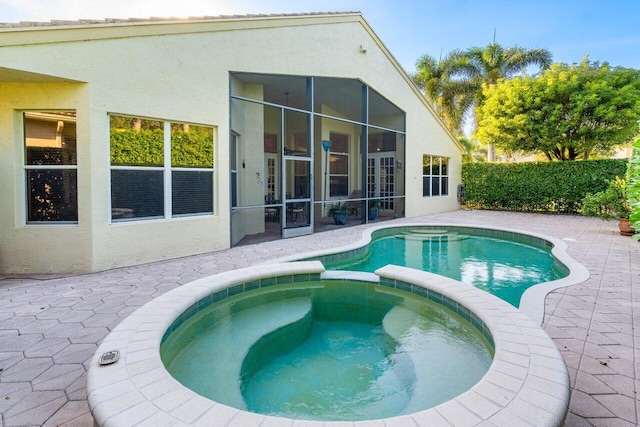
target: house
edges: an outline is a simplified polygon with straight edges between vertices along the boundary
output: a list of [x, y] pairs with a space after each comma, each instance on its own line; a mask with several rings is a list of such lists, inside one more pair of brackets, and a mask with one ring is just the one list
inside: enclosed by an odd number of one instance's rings
[[0, 24], [0, 273], [88, 272], [226, 249], [248, 238], [270, 232], [282, 239], [317, 232], [328, 218], [329, 204], [339, 200], [351, 203], [351, 223], [369, 222], [365, 210], [372, 199], [380, 202], [380, 218], [409, 217], [457, 209], [456, 188], [460, 182], [461, 148], [360, 13], [326, 13], [320, 14], [230, 16], [159, 20], [53, 21], [49, 23]]

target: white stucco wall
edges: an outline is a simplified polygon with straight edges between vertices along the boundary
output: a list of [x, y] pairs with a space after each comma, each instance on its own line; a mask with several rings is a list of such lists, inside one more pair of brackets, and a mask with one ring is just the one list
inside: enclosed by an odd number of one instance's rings
[[[344, 15], [223, 19], [201, 22], [145, 23], [5, 29], [0, 29], [0, 235], [0, 272], [70, 272], [93, 271], [228, 248], [230, 243], [229, 159], [229, 71], [239, 71], [259, 73], [359, 78], [406, 112], [407, 154], [403, 171], [406, 175], [406, 217], [456, 209], [455, 190], [460, 174], [460, 151], [384, 47], [359, 14]], [[216, 127], [214, 202], [215, 215], [113, 223], [109, 223], [109, 113], [206, 125]], [[76, 109], [78, 122], [78, 153], [79, 221], [77, 225], [25, 225], [20, 110]], [[422, 154], [450, 156], [450, 197], [422, 198]], [[59, 79], [79, 83], [47, 83]], [[43, 83], [22, 83], [26, 80]], [[367, 52], [361, 53], [361, 44]]]

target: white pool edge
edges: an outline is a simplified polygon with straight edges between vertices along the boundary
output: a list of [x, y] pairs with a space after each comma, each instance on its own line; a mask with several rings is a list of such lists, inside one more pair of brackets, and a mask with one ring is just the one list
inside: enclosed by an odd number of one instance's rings
[[456, 223], [441, 223], [408, 222], [395, 225], [388, 225], [382, 224], [363, 230], [361, 239], [355, 243], [339, 247], [309, 252], [302, 254], [292, 255], [265, 262], [264, 264], [288, 262], [344, 252], [361, 248], [371, 243], [373, 234], [378, 231], [390, 228], [419, 227], [456, 227], [498, 231], [510, 233], [515, 233], [533, 237], [549, 242], [552, 246], [551, 254], [570, 271], [568, 276], [557, 280], [541, 283], [528, 288], [523, 294], [520, 301], [519, 309], [527, 314], [536, 324], [541, 325], [544, 319], [545, 307], [545, 299], [547, 294], [557, 289], [577, 284], [586, 281], [590, 275], [588, 269], [569, 255], [567, 251], [568, 247], [565, 241], [550, 236], [512, 228], [494, 227]]
[[[456, 425], [520, 425], [561, 426], [568, 408], [570, 392], [569, 374], [561, 354], [549, 336], [526, 314], [491, 294], [442, 276], [398, 266], [387, 266], [375, 272], [380, 278], [427, 288], [448, 297], [472, 311], [490, 329], [495, 345], [494, 360], [485, 376], [471, 389], [455, 398], [433, 408], [408, 415], [384, 419], [350, 423], [295, 420], [261, 415], [235, 409], [202, 397], [178, 383], [165, 369], [160, 358], [160, 343], [167, 329], [190, 306], [213, 292], [265, 277], [302, 274], [318, 274], [324, 271], [322, 264], [316, 261], [268, 264], [222, 273], [195, 281], [166, 293], [143, 306], [123, 321], [105, 338], [92, 359], [88, 370], [87, 387], [89, 405], [97, 426], [161, 425], [228, 426], [305, 426], [314, 427], [347, 425], [357, 427]], [[120, 360], [112, 365], [100, 366], [98, 362], [100, 354], [113, 350], [120, 350]]]

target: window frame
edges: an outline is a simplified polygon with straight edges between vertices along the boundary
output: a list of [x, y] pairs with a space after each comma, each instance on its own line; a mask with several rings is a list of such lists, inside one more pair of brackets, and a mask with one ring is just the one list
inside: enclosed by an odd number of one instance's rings
[[[109, 224], [116, 224], [126, 222], [131, 222], [161, 220], [207, 216], [216, 216], [215, 196], [216, 192], [216, 169], [215, 165], [217, 141], [217, 127], [213, 125], [206, 125], [189, 122], [176, 121], [167, 119], [149, 118], [141, 116], [134, 116], [126, 114], [108, 113], [107, 127], [108, 131], [109, 176]], [[163, 133], [163, 166], [127, 165], [113, 165], [111, 161], [111, 117], [118, 117], [154, 121], [162, 123]], [[162, 210], [163, 214], [159, 215], [113, 219], [112, 172], [118, 170], [155, 172], [162, 172], [163, 180], [162, 186], [163, 194]], [[187, 125], [201, 127], [210, 129], [212, 134], [212, 155], [211, 168], [205, 167], [194, 167], [172, 166], [172, 125]], [[173, 212], [173, 172], [202, 172], [211, 173], [212, 195], [211, 211], [175, 214]]]
[[[73, 225], [79, 225], [78, 162], [77, 125], [77, 111], [74, 109], [57, 109], [32, 109], [19, 111], [20, 115], [21, 131], [21, 139], [20, 143], [22, 156], [21, 160], [22, 178], [23, 216], [25, 225], [30, 226], [40, 226]], [[36, 115], [57, 114], [74, 113], [73, 120], [76, 124], [76, 129], [75, 140], [76, 144], [75, 151], [75, 163], [66, 165], [46, 164], [27, 164], [28, 159], [27, 154], [27, 115]], [[60, 171], [68, 170], [75, 171], [75, 201], [76, 219], [59, 221], [53, 220], [47, 221], [29, 220], [29, 178], [28, 173], [33, 170]]]
[[[449, 157], [426, 154], [423, 154], [423, 160], [422, 164], [423, 172], [423, 191], [422, 189], [423, 198], [428, 197], [444, 197], [449, 196], [449, 167], [450, 159]], [[433, 189], [434, 179], [437, 179], [437, 194], [434, 193]], [[437, 159], [438, 170], [434, 172], [434, 159]], [[429, 164], [427, 166], [425, 161], [428, 156], [429, 160]], [[424, 173], [426, 169], [428, 173]]]

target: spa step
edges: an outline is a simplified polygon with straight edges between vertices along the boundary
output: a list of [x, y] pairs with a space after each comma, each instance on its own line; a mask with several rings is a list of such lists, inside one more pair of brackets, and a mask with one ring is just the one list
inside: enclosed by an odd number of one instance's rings
[[[234, 313], [232, 322], [221, 323], [201, 333], [200, 339], [205, 339], [212, 343], [211, 348], [215, 349], [215, 354], [201, 354], [201, 368], [209, 373], [203, 377], [202, 381], [215, 381], [220, 384], [216, 389], [224, 392], [224, 397], [206, 396], [214, 400], [221, 401], [240, 409], [246, 409], [246, 405], [242, 396], [240, 388], [240, 375], [243, 362], [251, 347], [262, 337], [278, 329], [302, 320], [311, 313], [312, 305], [310, 297], [300, 297], [271, 302], [246, 310]], [[179, 381], [180, 361], [178, 356], [172, 361], [170, 370]], [[194, 391], [198, 392], [198, 387], [190, 386]]]

